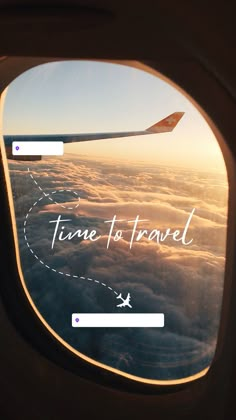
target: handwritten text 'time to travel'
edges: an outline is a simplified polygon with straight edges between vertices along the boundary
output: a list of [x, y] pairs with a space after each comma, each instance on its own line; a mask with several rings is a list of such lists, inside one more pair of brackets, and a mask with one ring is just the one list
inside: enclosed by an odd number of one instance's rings
[[[156, 241], [157, 243], [164, 242], [166, 239], [171, 237], [175, 241], [180, 242], [184, 245], [188, 245], [192, 243], [193, 239], [187, 240], [187, 235], [191, 220], [195, 211], [195, 207], [191, 212], [182, 231], [180, 230], [174, 230], [172, 232], [170, 227], [163, 231], [155, 229], [149, 231], [146, 229], [139, 229], [139, 223], [148, 222], [148, 219], [141, 219], [138, 214], [134, 220], [117, 219], [115, 214], [111, 220], [105, 220], [104, 223], [108, 224], [107, 245], [107, 249], [109, 248], [111, 241], [117, 242], [122, 239], [124, 239], [124, 233], [122, 229], [118, 229], [119, 222], [127, 222], [131, 228], [129, 244], [130, 250], [132, 247], [134, 242], [138, 242], [143, 238], [149, 241]], [[80, 229], [66, 233], [64, 231], [65, 223], [68, 231], [68, 227], [67, 223], [72, 221], [72, 219], [63, 219], [60, 214], [57, 219], [48, 222], [54, 224], [54, 230], [51, 245], [51, 249], [53, 249], [57, 240], [62, 241], [69, 241], [75, 238], [80, 238], [94, 242], [100, 239], [102, 235], [98, 235], [96, 230]]]

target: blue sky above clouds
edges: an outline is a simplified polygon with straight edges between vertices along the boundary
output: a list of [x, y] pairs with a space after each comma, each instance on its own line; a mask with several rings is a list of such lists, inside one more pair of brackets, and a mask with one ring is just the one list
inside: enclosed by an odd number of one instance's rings
[[142, 130], [147, 128], [163, 118], [176, 111], [185, 111], [184, 116], [172, 133], [163, 134], [127, 139], [86, 143], [66, 146], [66, 152], [81, 154], [92, 154], [96, 156], [112, 158], [114, 156], [124, 159], [157, 161], [161, 163], [216, 171], [225, 172], [225, 166], [219, 146], [210, 128], [199, 112], [186, 97], [172, 86], [163, 80], [142, 70], [118, 64], [86, 61], [67, 61], [41, 65], [26, 72], [11, 83], [6, 96], [3, 118], [3, 134], [30, 134], [43, 133], [47, 134], [138, 130]]

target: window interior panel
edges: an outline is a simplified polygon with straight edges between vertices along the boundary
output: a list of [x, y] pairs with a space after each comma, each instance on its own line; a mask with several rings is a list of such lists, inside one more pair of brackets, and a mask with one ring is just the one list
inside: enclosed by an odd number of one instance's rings
[[228, 184], [225, 163], [215, 135], [190, 98], [161, 76], [152, 74], [139, 68], [108, 62], [86, 61], [81, 60], [53, 62], [30, 69], [13, 81], [7, 89], [3, 111], [3, 135], [11, 184], [9, 195], [13, 199], [22, 277], [21, 281], [27, 292], [27, 298], [43, 323], [62, 344], [80, 357], [103, 368], [135, 380], [160, 384], [185, 381], [206, 373], [214, 357], [220, 318], [224, 280], [227, 218]]

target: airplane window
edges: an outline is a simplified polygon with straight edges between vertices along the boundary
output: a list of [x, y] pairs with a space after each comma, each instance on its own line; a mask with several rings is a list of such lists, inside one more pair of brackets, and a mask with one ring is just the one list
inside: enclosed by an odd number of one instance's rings
[[29, 302], [46, 328], [73, 353], [91, 363], [137, 381], [160, 384], [185, 382], [204, 375], [211, 365], [216, 349], [223, 290], [225, 264], [228, 186], [226, 169], [222, 153], [212, 130], [191, 100], [171, 83], [141, 67], [124, 65], [117, 63], [80, 60], [52, 62], [35, 67], [22, 74], [8, 86], [3, 111], [3, 138], [7, 157], [11, 187], [9, 194], [13, 200], [17, 233], [16, 243], [19, 250], [21, 281]]

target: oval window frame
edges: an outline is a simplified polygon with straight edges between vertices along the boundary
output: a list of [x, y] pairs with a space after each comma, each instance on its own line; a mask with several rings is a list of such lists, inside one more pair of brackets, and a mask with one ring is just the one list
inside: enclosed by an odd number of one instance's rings
[[[103, 377], [107, 381], [107, 374], [111, 373], [112, 382], [121, 385], [122, 389], [127, 388], [129, 391], [131, 383], [132, 391], [135, 382], [135, 389], [143, 389], [143, 384], [148, 391], [153, 390], [155, 393], [157, 389], [162, 392], [165, 388], [165, 392], [174, 389], [182, 389], [183, 386], [201, 379], [208, 373], [219, 353], [219, 340], [217, 340], [217, 345], [214, 358], [210, 366], [197, 374], [178, 380], [163, 381], [143, 379], [112, 368], [95, 361], [77, 351], [67, 343], [46, 323], [35, 306], [31, 304], [29, 297], [30, 297], [24, 282], [24, 277], [21, 269], [16, 227], [15, 223], [14, 206], [7, 193], [8, 202], [11, 216], [10, 219], [11, 230], [14, 238], [14, 252], [16, 259], [17, 269], [17, 273], [20, 284], [25, 286], [23, 288], [24, 294], [18, 290], [17, 294], [20, 299], [27, 298], [26, 307], [30, 304], [31, 308], [27, 308], [28, 313], [34, 313], [38, 319], [34, 319], [35, 325], [43, 330], [43, 336], [47, 332], [47, 338], [49, 333], [54, 338], [51, 342], [55, 345], [55, 338], [58, 345], [66, 347], [69, 352], [62, 351], [63, 354], [67, 353], [67, 358], [71, 356], [71, 352], [75, 354], [77, 360], [82, 358], [83, 360], [79, 367], [78, 374], [81, 374], [81, 367], [87, 371], [83, 376], [91, 378], [91, 372], [94, 381], [94, 373], [97, 378]], [[96, 60], [89, 61], [99, 61], [120, 64], [140, 69], [150, 73], [162, 79], [179, 91], [195, 106], [209, 125], [215, 136], [221, 149], [222, 154], [227, 170], [227, 160], [232, 158], [224, 140], [218, 129], [210, 118], [197, 102], [183, 89], [177, 83], [165, 76], [159, 71], [141, 62], [122, 60]], [[19, 66], [17, 73], [7, 84], [8, 85], [16, 78], [25, 71], [42, 64], [53, 62], [68, 60], [69, 59], [28, 59], [28, 64], [26, 64], [27, 60], [22, 62], [23, 66]], [[1, 145], [1, 152], [3, 156], [3, 168], [1, 168], [1, 175], [5, 177], [7, 188], [11, 190], [10, 181], [6, 159], [5, 152]], [[69, 366], [74, 365], [75, 358], [71, 357], [70, 363], [58, 363]], [[38, 342], [37, 346], [43, 348], [43, 353], [48, 355], [48, 350]], [[25, 331], [23, 334], [32, 342], [32, 337]], [[0, 106], [3, 107], [2, 97], [1, 95]], [[101, 369], [105, 371], [101, 375]], [[111, 377], [108, 381], [110, 383]]]

